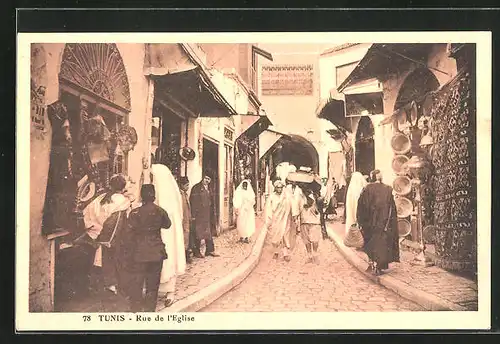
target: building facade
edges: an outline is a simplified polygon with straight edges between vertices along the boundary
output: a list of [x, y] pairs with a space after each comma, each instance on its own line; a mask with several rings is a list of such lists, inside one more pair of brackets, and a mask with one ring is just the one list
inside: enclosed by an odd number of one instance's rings
[[332, 122], [348, 129], [348, 136], [354, 149], [353, 168], [365, 174], [375, 167], [383, 172], [385, 182], [394, 187], [401, 222], [411, 222], [411, 233], [401, 233], [421, 245], [435, 245], [436, 264], [449, 270], [476, 271], [476, 232], [475, 207], [476, 201], [475, 160], [475, 46], [446, 43], [430, 44], [373, 44], [368, 46], [357, 44], [347, 44], [333, 52], [334, 57], [329, 58], [330, 68], [342, 69], [339, 61], [342, 56], [351, 56], [350, 70], [336, 82], [331, 101], [341, 105], [329, 115]]
[[328, 156], [330, 152], [336, 152], [341, 150], [340, 144], [331, 138], [326, 132], [332, 125], [316, 117], [316, 110], [320, 102], [322, 85], [321, 83], [320, 54], [329, 45], [307, 44], [260, 44], [261, 48], [273, 52], [273, 61], [263, 60], [258, 67], [260, 77], [259, 88], [259, 97], [273, 116], [277, 131], [288, 135], [281, 138], [279, 145], [280, 149], [273, 148], [275, 152], [271, 169], [283, 161], [288, 161], [294, 165], [310, 167], [323, 178], [329, 178]]
[[[236, 138], [245, 129], [240, 115], [249, 113], [249, 104], [255, 104], [236, 77], [207, 68], [207, 56], [199, 46], [194, 44], [114, 44], [110, 43], [88, 44], [32, 44], [31, 65], [30, 266], [30, 312], [57, 310], [58, 297], [62, 295], [68, 297], [75, 285], [67, 285], [71, 270], [80, 271], [83, 279], [72, 283], [85, 284], [85, 276], [81, 272], [89, 269], [88, 264], [74, 254], [70, 242], [82, 232], [82, 209], [107, 187], [111, 176], [116, 173], [126, 174], [131, 180], [130, 191], [137, 200], [141, 184], [150, 182], [150, 167], [153, 162], [167, 165], [175, 176], [189, 176], [192, 185], [201, 180], [203, 172], [212, 175], [219, 229], [230, 227], [232, 223], [230, 201], [233, 189], [234, 147]], [[260, 102], [250, 110], [258, 113]]]

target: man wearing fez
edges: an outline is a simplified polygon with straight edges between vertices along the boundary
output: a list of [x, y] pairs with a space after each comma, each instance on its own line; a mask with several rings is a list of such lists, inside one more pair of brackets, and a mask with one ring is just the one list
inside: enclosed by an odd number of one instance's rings
[[194, 256], [198, 258], [204, 258], [200, 251], [201, 241], [204, 240], [206, 245], [205, 257], [206, 256], [218, 257], [219, 255], [215, 253], [215, 248], [212, 233], [215, 229], [215, 217], [216, 219], [215, 208], [212, 193], [210, 189], [211, 177], [205, 172], [201, 181], [193, 186], [190, 196], [191, 214], [195, 233], [195, 237], [193, 248]]
[[[153, 184], [144, 184], [141, 189], [142, 206], [131, 211], [129, 218], [129, 226], [131, 233], [133, 252], [133, 276], [128, 286], [132, 312], [155, 312], [163, 262], [167, 257], [165, 246], [162, 240], [160, 232], [162, 228], [170, 228], [171, 221], [166, 211], [154, 203], [155, 199], [155, 188]], [[144, 283], [146, 288], [146, 294], [144, 300], [142, 296]]]

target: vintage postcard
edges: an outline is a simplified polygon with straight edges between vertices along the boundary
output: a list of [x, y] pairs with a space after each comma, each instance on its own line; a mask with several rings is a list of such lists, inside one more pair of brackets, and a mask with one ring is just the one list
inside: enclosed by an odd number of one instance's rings
[[488, 329], [490, 325], [490, 256], [491, 32], [294, 33], [167, 33], [71, 33], [18, 34], [16, 290], [16, 327], [17, 331], [172, 330]]

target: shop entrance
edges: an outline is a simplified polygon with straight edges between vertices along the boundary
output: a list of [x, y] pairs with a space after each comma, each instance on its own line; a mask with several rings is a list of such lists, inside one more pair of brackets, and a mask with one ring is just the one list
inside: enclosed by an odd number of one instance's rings
[[220, 184], [219, 171], [219, 149], [218, 144], [208, 139], [204, 138], [203, 143], [202, 168], [203, 174], [207, 173], [206, 174], [211, 177], [211, 190], [213, 197], [213, 201], [215, 205], [215, 219], [218, 227], [220, 216], [220, 206], [219, 201], [220, 191], [219, 182]]
[[181, 174], [181, 161], [179, 153], [181, 146], [181, 136], [184, 119], [174, 113], [165, 107], [164, 107], [156, 103], [153, 112], [152, 141], [152, 145], [154, 157], [154, 162], [162, 164], [168, 167], [177, 180]]
[[359, 123], [358, 128], [356, 133], [355, 156], [355, 170], [365, 175], [369, 175], [370, 172], [375, 169], [375, 156], [374, 133], [374, 128], [372, 123], [369, 117], [362, 117]]
[[[53, 112], [51, 116], [53, 129], [52, 151], [42, 227], [45, 234], [64, 231], [70, 233], [59, 237], [53, 252], [55, 264], [51, 282], [54, 286], [54, 310], [69, 312], [79, 309], [86, 309], [91, 312], [99, 306], [94, 294], [90, 293], [91, 286], [101, 297], [102, 286], [98, 271], [94, 271], [93, 263], [96, 250], [92, 245], [81, 244], [73, 246], [72, 241], [85, 232], [82, 211], [93, 199], [109, 188], [109, 178], [116, 173], [127, 173], [129, 147], [117, 139], [120, 129], [126, 129], [131, 105], [128, 80], [121, 56], [115, 44], [92, 43], [90, 44], [66, 44], [63, 53], [59, 77], [59, 100], [52, 105]], [[64, 241], [66, 245], [59, 245]]]

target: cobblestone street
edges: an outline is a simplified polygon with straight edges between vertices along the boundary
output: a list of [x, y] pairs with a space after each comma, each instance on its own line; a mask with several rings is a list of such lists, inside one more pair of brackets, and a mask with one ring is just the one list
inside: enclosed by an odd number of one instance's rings
[[330, 312], [343, 311], [423, 311], [421, 307], [372, 282], [363, 276], [343, 258], [333, 243], [327, 239], [320, 243], [320, 265], [310, 263], [306, 264], [305, 247], [299, 238], [290, 262], [272, 259], [272, 248], [269, 242], [265, 244], [259, 264], [244, 282], [216, 301], [201, 311], [206, 312], [287, 311], [326, 311]]

